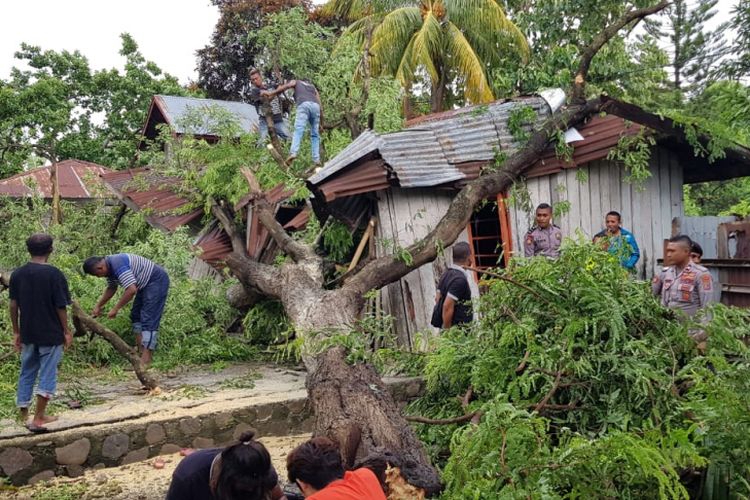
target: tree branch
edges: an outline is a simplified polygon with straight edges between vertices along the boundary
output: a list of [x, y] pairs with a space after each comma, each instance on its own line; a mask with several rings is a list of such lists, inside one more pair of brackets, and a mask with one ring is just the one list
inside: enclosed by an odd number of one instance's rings
[[152, 390], [157, 388], [158, 384], [156, 380], [142, 364], [140, 359], [135, 351], [114, 332], [110, 330], [90, 316], [81, 308], [77, 301], [73, 301], [72, 310], [74, 318], [77, 318], [81, 325], [90, 331], [98, 335], [112, 345], [116, 351], [128, 360], [132, 366], [137, 377], [145, 387]]
[[538, 412], [543, 409], [557, 390], [560, 384], [563, 373], [561, 370], [556, 373], [556, 377], [551, 388], [541, 401], [534, 407], [534, 411]]
[[406, 421], [433, 425], [446, 425], [462, 423], [470, 421], [475, 417], [482, 414], [478, 411], [473, 412], [461, 416], [447, 419], [432, 419], [420, 416], [404, 416]]
[[211, 199], [211, 209], [212, 213], [221, 224], [224, 230], [230, 238], [232, 246], [234, 252], [240, 254], [246, 254], [246, 250], [245, 243], [237, 228], [233, 219], [226, 209], [226, 208], [219, 205], [215, 200]]
[[224, 259], [227, 265], [233, 273], [245, 287], [251, 286], [266, 297], [278, 299], [281, 297], [282, 287], [282, 275], [280, 270], [273, 266], [261, 263], [249, 258], [245, 253], [232, 252]]
[[491, 272], [486, 270], [482, 270], [471, 267], [465, 267], [465, 269], [471, 271], [476, 272], [480, 274], [485, 274], [504, 281], [508, 282], [525, 290], [551, 306], [556, 307], [554, 303], [538, 292], [524, 284], [518, 282], [506, 276], [496, 273]]
[[585, 88], [587, 76], [592, 60], [605, 44], [610, 40], [624, 27], [635, 20], [639, 20], [662, 10], [670, 4], [670, 0], [661, 0], [659, 3], [652, 6], [628, 11], [622, 16], [608, 26], [594, 38], [590, 44], [583, 49], [577, 72], [574, 78], [573, 87], [573, 93], [571, 99], [572, 104], [580, 104], [585, 102]]

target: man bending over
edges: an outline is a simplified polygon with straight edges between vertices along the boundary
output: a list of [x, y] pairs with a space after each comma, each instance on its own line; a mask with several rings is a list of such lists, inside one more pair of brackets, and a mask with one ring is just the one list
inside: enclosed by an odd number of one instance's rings
[[94, 318], [101, 314], [103, 306], [108, 303], [115, 293], [119, 284], [124, 290], [121, 297], [106, 316], [111, 319], [116, 317], [119, 311], [135, 298], [130, 314], [133, 330], [136, 335], [136, 348], [141, 352], [141, 361], [145, 367], [151, 363], [153, 352], [157, 346], [157, 334], [167, 297], [170, 280], [164, 269], [144, 257], [132, 254], [117, 254], [104, 257], [96, 256], [88, 258], [83, 265], [84, 273], [107, 279], [107, 287], [91, 313]]

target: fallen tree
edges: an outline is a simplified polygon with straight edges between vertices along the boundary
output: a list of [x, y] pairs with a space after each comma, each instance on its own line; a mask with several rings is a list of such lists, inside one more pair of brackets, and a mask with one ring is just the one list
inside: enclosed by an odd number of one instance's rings
[[585, 100], [586, 77], [592, 60], [603, 46], [621, 29], [665, 8], [669, 2], [665, 0], [649, 7], [630, 10], [603, 30], [581, 53], [581, 60], [570, 93], [572, 97], [570, 106], [549, 118], [518, 151], [510, 155], [498, 171], [484, 175], [469, 183], [457, 194], [443, 218], [426, 237], [405, 249], [411, 258], [406, 262], [395, 255], [382, 256], [357, 267], [338, 282], [335, 289], [326, 289], [325, 260], [310, 246], [293, 239], [276, 220], [272, 204], [267, 201], [251, 171], [246, 172], [256, 213], [278, 247], [290, 259], [278, 267], [261, 263], [248, 257], [242, 230], [237, 227], [231, 210], [224, 204], [213, 202], [212, 211], [230, 237], [233, 251], [225, 261], [248, 292], [279, 300], [295, 329], [308, 345], [303, 351], [303, 359], [308, 371], [307, 387], [316, 417], [315, 433], [328, 435], [339, 443], [350, 462], [385, 453], [398, 465], [409, 483], [431, 494], [442, 488], [439, 476], [407, 422], [401, 415], [381, 380], [369, 365], [348, 365], [344, 349], [334, 348], [318, 354], [309, 345], [326, 332], [341, 332], [354, 324], [364, 306], [366, 294], [395, 281], [438, 256], [439, 250], [452, 244], [467, 224], [476, 205], [489, 197], [505, 191], [550, 147], [558, 133], [592, 115], [609, 110], [618, 103], [602, 97]]
[[123, 357], [132, 365], [135, 374], [144, 387], [151, 391], [158, 389], [158, 382], [148, 370], [143, 365], [137, 352], [126, 343], [120, 336], [97, 321], [85, 312], [77, 301], [72, 303], [73, 322], [78, 334], [80, 330], [98, 335], [111, 345]]

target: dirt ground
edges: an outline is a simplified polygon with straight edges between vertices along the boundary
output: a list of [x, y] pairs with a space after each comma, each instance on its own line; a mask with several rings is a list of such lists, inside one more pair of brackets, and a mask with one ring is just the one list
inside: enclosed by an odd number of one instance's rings
[[[168, 489], [172, 473], [182, 458], [179, 453], [149, 459], [149, 460], [115, 468], [87, 471], [81, 478], [57, 478], [51, 481], [21, 488], [14, 492], [0, 490], [0, 498], [46, 500], [88, 500], [99, 499], [122, 500], [140, 500], [163, 499]], [[260, 440], [267, 447], [281, 481], [284, 482], [286, 477], [285, 460], [288, 453], [296, 446], [310, 437], [309, 435], [294, 435], [282, 437], [266, 437]], [[157, 458], [165, 462], [164, 469], [157, 469], [152, 465]]]

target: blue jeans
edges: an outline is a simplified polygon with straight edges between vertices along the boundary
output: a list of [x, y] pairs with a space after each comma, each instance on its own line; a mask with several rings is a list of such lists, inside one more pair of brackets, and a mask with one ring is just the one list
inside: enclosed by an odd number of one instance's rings
[[[265, 117], [261, 115], [259, 118], [259, 136], [258, 143], [261, 145], [265, 143], [269, 135], [268, 126], [266, 122]], [[285, 141], [289, 139], [289, 133], [287, 129], [286, 124], [283, 120], [279, 122], [274, 122], [274, 128], [277, 135], [280, 139]]]
[[136, 296], [131, 309], [131, 319], [134, 333], [141, 335], [141, 346], [152, 351], [156, 350], [158, 332], [168, 293], [170, 282], [168, 275], [160, 266], [155, 266], [149, 281], [145, 287], [137, 292]]
[[320, 139], [319, 135], [320, 115], [320, 108], [319, 104], [311, 101], [307, 101], [298, 105], [295, 121], [293, 138], [290, 153], [291, 156], [296, 156], [299, 150], [300, 145], [307, 123], [311, 128], [311, 134], [312, 159], [315, 163], [320, 161]]
[[28, 408], [32, 400], [34, 384], [39, 376], [36, 394], [50, 400], [55, 394], [57, 379], [57, 368], [63, 354], [63, 345], [43, 346], [38, 346], [34, 344], [23, 344], [21, 354], [21, 368], [18, 385], [16, 403], [19, 408]]

